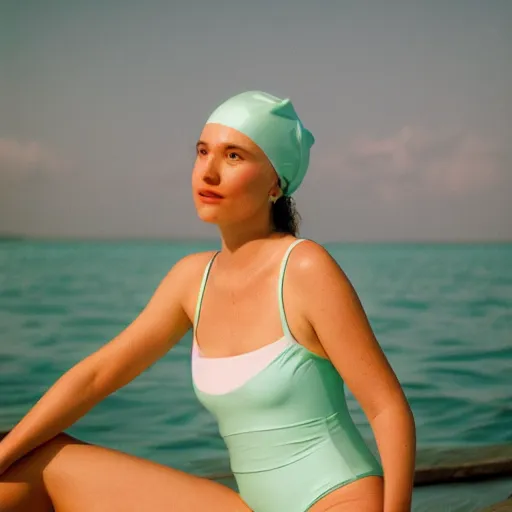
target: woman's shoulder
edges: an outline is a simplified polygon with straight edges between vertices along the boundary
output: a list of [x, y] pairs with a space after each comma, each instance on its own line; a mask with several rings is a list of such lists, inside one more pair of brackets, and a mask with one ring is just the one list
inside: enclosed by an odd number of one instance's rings
[[293, 280], [305, 288], [321, 281], [330, 280], [334, 280], [339, 283], [343, 282], [348, 285], [348, 278], [336, 260], [331, 254], [328, 249], [318, 242], [309, 239], [305, 239], [294, 247], [290, 254], [287, 266], [287, 272]]
[[197, 292], [199, 289], [201, 281], [208, 263], [217, 251], [206, 251], [202, 252], [189, 254], [183, 257], [176, 262], [169, 271], [167, 275], [163, 280], [162, 287], [171, 295], [178, 297], [180, 302], [188, 317], [192, 322], [194, 308]]
[[184, 277], [188, 279], [193, 278], [193, 277], [203, 273], [206, 267], [216, 253], [218, 251], [203, 251], [205, 252], [192, 253], [185, 256], [176, 262], [172, 269], [174, 272], [178, 272]]
[[326, 266], [338, 265], [328, 250], [320, 243], [310, 239], [297, 239], [296, 242], [298, 242], [291, 252], [289, 259], [289, 264], [298, 270], [304, 271], [324, 268]]

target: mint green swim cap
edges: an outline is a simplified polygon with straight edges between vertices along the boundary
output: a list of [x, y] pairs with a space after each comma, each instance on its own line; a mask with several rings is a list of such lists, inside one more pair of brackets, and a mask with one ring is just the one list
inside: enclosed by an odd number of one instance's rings
[[234, 96], [222, 103], [211, 115], [205, 124], [213, 123], [219, 124], [235, 129], [248, 137], [261, 148], [273, 166], [280, 179], [283, 194], [289, 196], [295, 192], [302, 182], [308, 169], [310, 156], [310, 149], [315, 140], [311, 132], [304, 127], [289, 99], [281, 99], [261, 91], [249, 91]]

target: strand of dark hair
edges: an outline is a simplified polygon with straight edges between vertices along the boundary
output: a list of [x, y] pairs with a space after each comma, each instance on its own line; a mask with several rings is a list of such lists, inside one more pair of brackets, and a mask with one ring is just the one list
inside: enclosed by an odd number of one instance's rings
[[281, 196], [271, 207], [271, 213], [272, 221], [275, 232], [291, 234], [296, 237], [299, 233], [299, 229], [301, 218], [296, 208], [295, 202], [293, 198], [288, 196]]

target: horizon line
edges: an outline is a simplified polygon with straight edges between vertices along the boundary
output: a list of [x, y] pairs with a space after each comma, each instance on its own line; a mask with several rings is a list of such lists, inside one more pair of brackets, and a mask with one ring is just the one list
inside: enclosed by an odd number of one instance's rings
[[[128, 236], [120, 236], [112, 235], [108, 236], [94, 235], [87, 236], [59, 235], [31, 235], [8, 233], [0, 233], [0, 242], [20, 241], [73, 242], [162, 242], [185, 243], [210, 243], [219, 241], [219, 237], [193, 237], [179, 236], [175, 237], [171, 236], [148, 236], [146, 237], [138, 235]], [[512, 238], [480, 239], [476, 238], [472, 239], [450, 239], [446, 238], [432, 239], [428, 238], [408, 239], [376, 239], [351, 239], [329, 240], [323, 241], [318, 243], [325, 244], [394, 244], [392, 245], [404, 244], [466, 245], [483, 244], [491, 245], [494, 244], [508, 244], [512, 243]]]

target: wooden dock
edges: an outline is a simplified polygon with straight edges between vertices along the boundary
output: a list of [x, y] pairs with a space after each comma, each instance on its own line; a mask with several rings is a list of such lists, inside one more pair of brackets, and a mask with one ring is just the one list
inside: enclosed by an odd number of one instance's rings
[[512, 444], [448, 449], [427, 449], [418, 451], [415, 478], [415, 486], [430, 485], [503, 477], [512, 475]]
[[511, 497], [508, 499], [485, 508], [480, 511], [481, 512], [512, 512], [512, 494]]

